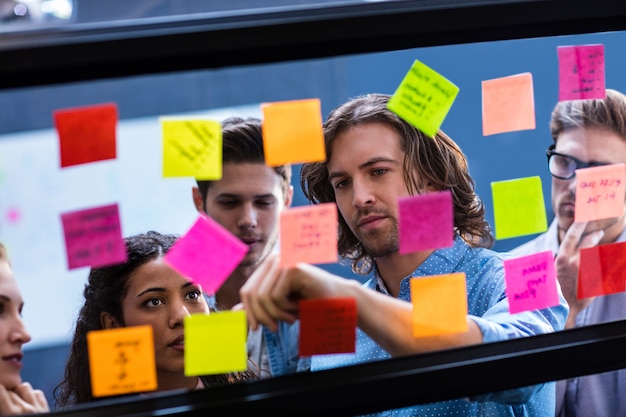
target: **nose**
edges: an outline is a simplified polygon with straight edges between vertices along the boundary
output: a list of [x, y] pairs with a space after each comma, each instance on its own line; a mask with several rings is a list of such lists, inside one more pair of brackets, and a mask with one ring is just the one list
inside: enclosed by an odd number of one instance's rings
[[31, 336], [26, 329], [23, 320], [18, 316], [15, 321], [15, 325], [14, 325], [10, 334], [10, 338], [11, 342], [16, 343], [23, 344], [27, 343], [31, 341]]
[[353, 179], [352, 188], [352, 199], [354, 207], [361, 208], [373, 205], [375, 201], [375, 198], [370, 188], [364, 180]]
[[252, 229], [256, 228], [258, 219], [257, 212], [252, 203], [245, 203], [242, 207], [237, 226], [242, 229]]
[[187, 307], [182, 300], [170, 304], [171, 306], [170, 316], [168, 326], [172, 328], [180, 327], [184, 325], [184, 319], [191, 316], [191, 315]]

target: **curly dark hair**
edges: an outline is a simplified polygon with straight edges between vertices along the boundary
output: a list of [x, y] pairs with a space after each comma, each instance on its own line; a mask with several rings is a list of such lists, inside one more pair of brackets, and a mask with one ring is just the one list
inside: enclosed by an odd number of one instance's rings
[[[151, 260], [159, 258], [169, 251], [179, 236], [171, 234], [163, 234], [153, 231], [124, 238], [128, 257], [126, 262], [119, 264], [91, 269], [83, 294], [85, 300], [77, 318], [75, 331], [71, 345], [71, 350], [65, 367], [64, 378], [54, 389], [54, 397], [57, 407], [63, 407], [93, 401], [89, 370], [89, 360], [87, 348], [87, 333], [94, 330], [103, 330], [100, 318], [102, 312], [108, 312], [120, 323], [124, 323], [122, 311], [122, 301], [126, 294], [128, 289], [127, 285], [130, 277], [138, 268]], [[220, 385], [252, 379], [257, 379], [254, 370], [243, 372], [206, 376], [202, 376], [201, 379], [205, 387]]]
[[[332, 111], [324, 124], [326, 161], [302, 164], [300, 183], [305, 196], [314, 204], [336, 202], [334, 191], [329, 180], [328, 162], [332, 156], [332, 147], [334, 139], [340, 134], [356, 126], [366, 123], [382, 123], [394, 129], [402, 139], [401, 147], [405, 154], [403, 164], [404, 179], [410, 193], [414, 194], [426, 184], [439, 191], [450, 190], [453, 199], [455, 228], [461, 237], [472, 246], [492, 248], [494, 241], [490, 227], [485, 218], [485, 211], [483, 203], [475, 192], [475, 183], [469, 172], [467, 159], [458, 145], [440, 129], [434, 137], [429, 137], [391, 111], [387, 107], [390, 96], [383, 94], [368, 94], [356, 97], [339, 106]], [[339, 233], [338, 250], [343, 262], [351, 262], [353, 271], [360, 274], [366, 274], [372, 271], [373, 259], [352, 232], [343, 218], [339, 215]]]

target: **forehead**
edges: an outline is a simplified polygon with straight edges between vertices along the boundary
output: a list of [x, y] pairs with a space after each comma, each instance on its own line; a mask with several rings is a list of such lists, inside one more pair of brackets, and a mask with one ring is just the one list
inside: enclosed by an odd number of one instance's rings
[[558, 134], [555, 151], [577, 157], [582, 160], [607, 161], [605, 162], [621, 163], [626, 162], [626, 140], [612, 130], [594, 127], [570, 129]]
[[398, 161], [402, 160], [404, 154], [401, 148], [400, 136], [396, 130], [386, 124], [380, 123], [364, 123], [353, 127], [337, 135], [332, 143], [331, 152], [331, 156], [328, 162], [328, 168], [329, 172], [339, 171], [343, 170], [352, 165], [357, 165], [376, 159], [385, 159]]
[[282, 178], [273, 168], [261, 163], [224, 163], [222, 171], [222, 178], [216, 181], [212, 181], [208, 191], [208, 195], [230, 194], [245, 195], [251, 195], [274, 194], [282, 193]]
[[138, 267], [130, 277], [128, 284], [128, 290], [129, 294], [140, 292], [151, 287], [157, 287], [169, 289], [177, 289], [189, 282], [185, 277], [181, 275], [164, 262], [162, 258], [158, 258], [149, 261]]

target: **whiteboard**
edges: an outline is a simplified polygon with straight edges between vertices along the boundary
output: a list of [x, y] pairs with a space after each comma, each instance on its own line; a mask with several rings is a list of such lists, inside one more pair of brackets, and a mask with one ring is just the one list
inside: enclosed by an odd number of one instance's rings
[[25, 302], [23, 313], [25, 324], [32, 337], [25, 349], [53, 344], [68, 343], [72, 336], [76, 317], [83, 301], [82, 293], [89, 271], [89, 267], [68, 270], [61, 220], [61, 213], [116, 203], [119, 207], [122, 232], [124, 236], [154, 230], [165, 233], [184, 234], [196, 219], [198, 215], [193, 203], [191, 189], [195, 184], [194, 178], [162, 178], [162, 138], [159, 117], [165, 116], [188, 117], [205, 117], [220, 121], [231, 116], [262, 118], [259, 104], [190, 113], [120, 120], [117, 126], [117, 159], [73, 166], [61, 169], [58, 136], [55, 129], [48, 129], [0, 135], [0, 240], [7, 246], [17, 281]]

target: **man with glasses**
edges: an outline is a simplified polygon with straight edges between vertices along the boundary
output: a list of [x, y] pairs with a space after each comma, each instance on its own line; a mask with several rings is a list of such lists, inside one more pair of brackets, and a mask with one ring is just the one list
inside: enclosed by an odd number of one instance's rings
[[[552, 113], [550, 125], [553, 142], [547, 152], [549, 170], [552, 176], [552, 206], [555, 217], [547, 232], [510, 251], [516, 257], [549, 250], [554, 252], [557, 277], [570, 308], [566, 329], [612, 321], [626, 319], [626, 292], [584, 299], [577, 299], [577, 280], [579, 268], [580, 250], [598, 245], [626, 241], [626, 206], [620, 217], [587, 222], [574, 223], [576, 188], [576, 170], [595, 166], [626, 163], [626, 96], [618, 91], [606, 89], [606, 99], [597, 99], [564, 101], [557, 103]], [[585, 376], [557, 382], [557, 402], [556, 415], [560, 417], [583, 416], [626, 416], [626, 369], [594, 375]]]

